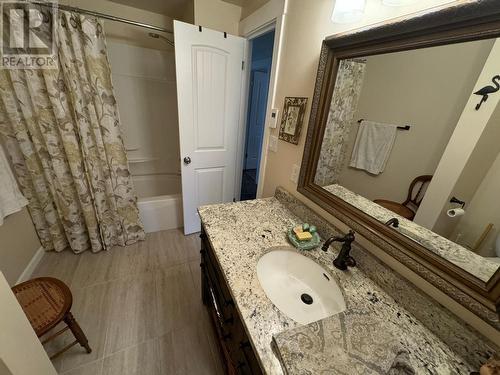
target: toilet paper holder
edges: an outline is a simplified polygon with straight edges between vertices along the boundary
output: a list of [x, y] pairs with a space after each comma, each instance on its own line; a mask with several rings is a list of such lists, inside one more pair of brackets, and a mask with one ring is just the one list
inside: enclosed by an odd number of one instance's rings
[[453, 197], [450, 199], [450, 203], [455, 203], [461, 205], [462, 210], [465, 206], [465, 202], [455, 197]]

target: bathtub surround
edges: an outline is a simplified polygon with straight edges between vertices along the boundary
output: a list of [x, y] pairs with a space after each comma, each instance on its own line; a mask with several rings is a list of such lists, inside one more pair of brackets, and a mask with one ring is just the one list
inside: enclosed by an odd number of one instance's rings
[[[165, 47], [163, 42], [159, 39], [157, 49], [140, 47], [115, 41], [107, 36], [107, 50], [110, 62], [113, 87], [120, 113], [123, 136], [128, 158], [130, 171], [138, 197], [143, 198], [180, 193], [179, 144], [174, 49], [170, 47], [166, 50], [159, 49]], [[178, 186], [171, 186], [176, 178]]]
[[137, 203], [139, 208], [140, 216], [142, 222], [146, 233], [150, 233], [160, 231], [178, 228], [182, 228], [183, 222], [182, 199], [181, 194], [173, 194], [169, 195], [154, 196], [143, 198], [139, 198]]
[[4, 137], [22, 191], [29, 202], [29, 209], [39, 237], [45, 250], [63, 251], [67, 246], [77, 253], [90, 249], [95, 252], [114, 245], [125, 245], [144, 238], [144, 233], [139, 218], [134, 189], [131, 183], [124, 146], [122, 141], [117, 108], [111, 82], [102, 22], [94, 18], [59, 10], [57, 23], [58, 45], [58, 70], [0, 70], [1, 124], [0, 131]]
[[315, 178], [315, 182], [322, 186], [330, 184], [337, 183], [344, 164], [348, 142], [350, 135], [361, 92], [364, 77], [366, 69], [366, 62], [353, 60], [342, 60], [339, 65], [339, 71], [337, 80], [334, 89], [322, 146]]
[[[153, 25], [170, 30], [172, 30], [173, 17], [156, 12], [152, 10], [149, 11], [137, 8], [138, 1], [128, 1], [118, 2], [106, 0], [59, 0], [58, 3], [62, 5], [72, 6], [95, 11], [118, 17]], [[104, 21], [104, 29], [107, 41], [111, 41], [149, 48], [156, 48], [160, 43], [158, 39], [154, 39], [150, 37], [145, 29], [118, 22]], [[168, 49], [168, 44], [164, 44]], [[144, 1], [139, 4], [143, 5]]]
[[118, 41], [108, 34], [107, 38], [108, 54], [112, 71], [113, 86], [120, 112], [124, 141], [127, 153], [132, 181], [137, 193], [140, 216], [146, 233], [182, 227], [182, 212], [179, 141], [174, 50], [160, 39], [153, 48], [141, 47]]
[[[257, 279], [256, 264], [262, 255], [276, 246], [290, 246], [286, 238], [286, 228], [306, 221], [317, 224], [323, 238], [339, 232], [285, 191], [278, 189], [276, 197], [253, 201], [207, 206], [200, 208], [200, 213], [206, 232], [215, 252], [236, 306], [245, 325], [254, 350], [267, 374], [283, 374], [282, 365], [276, 356], [275, 351], [284, 361], [285, 372], [290, 373], [333, 371], [345, 368], [345, 363], [331, 361], [332, 342], [342, 346], [338, 351], [350, 350], [375, 373], [385, 374], [400, 349], [407, 349], [410, 363], [417, 373], [429, 370], [435, 373], [468, 373], [476, 368], [498, 348], [436, 303], [427, 303], [419, 293], [414, 294], [408, 283], [393, 279], [402, 294], [409, 294], [404, 299], [405, 304], [414, 299], [410, 304], [402, 306], [364, 273], [364, 267], [376, 267], [377, 271], [385, 271], [364, 250], [357, 248], [353, 256], [359, 258], [363, 266], [353, 268], [348, 272], [337, 271], [331, 264], [337, 250], [302, 252], [329, 271], [343, 290], [347, 306], [346, 312], [305, 326], [301, 326], [280, 312], [266, 296]], [[355, 350], [360, 340], [369, 343], [370, 337], [380, 338], [385, 345], [381, 352]], [[416, 308], [419, 302], [429, 309], [427, 320], [419, 321], [407, 307]], [[275, 349], [270, 345], [274, 337]], [[389, 280], [392, 275], [383, 274]]]

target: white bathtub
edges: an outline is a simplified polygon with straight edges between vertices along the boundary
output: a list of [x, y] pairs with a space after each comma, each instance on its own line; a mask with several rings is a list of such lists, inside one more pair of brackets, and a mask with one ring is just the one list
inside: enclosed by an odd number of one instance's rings
[[146, 233], [177, 228], [182, 227], [183, 223], [181, 188], [180, 175], [168, 174], [157, 175], [133, 176], [132, 178], [139, 198], [138, 205], [141, 219], [144, 225]]

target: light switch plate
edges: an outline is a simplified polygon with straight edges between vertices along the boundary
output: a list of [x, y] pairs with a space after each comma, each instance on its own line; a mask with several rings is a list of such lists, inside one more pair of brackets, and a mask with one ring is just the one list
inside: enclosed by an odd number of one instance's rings
[[277, 152], [278, 150], [278, 137], [276, 136], [270, 136], [269, 141], [269, 147], [268, 147], [270, 151]]
[[271, 110], [269, 122], [269, 127], [272, 128], [276, 128], [277, 126], [277, 122], [279, 110], [275, 108], [271, 109]]
[[291, 181], [297, 184], [298, 183], [298, 179], [300, 171], [300, 166], [296, 164], [293, 164], [292, 167], [292, 172], [290, 178]]

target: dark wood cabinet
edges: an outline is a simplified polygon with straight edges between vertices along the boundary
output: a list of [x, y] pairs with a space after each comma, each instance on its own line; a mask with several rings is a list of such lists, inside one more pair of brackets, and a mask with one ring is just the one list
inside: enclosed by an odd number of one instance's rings
[[201, 240], [201, 269], [202, 299], [210, 314], [214, 329], [218, 339], [219, 347], [219, 351], [227, 374], [239, 374], [250, 375], [263, 374], [247, 335], [240, 317], [223, 276], [211, 245], [202, 227]]

